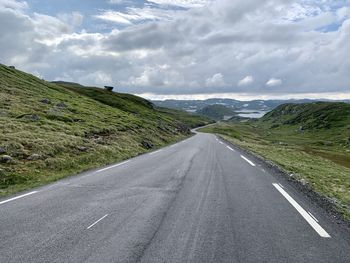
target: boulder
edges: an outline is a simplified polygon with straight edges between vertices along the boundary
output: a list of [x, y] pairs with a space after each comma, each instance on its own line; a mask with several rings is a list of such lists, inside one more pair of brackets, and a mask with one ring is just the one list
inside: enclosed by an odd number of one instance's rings
[[86, 152], [88, 149], [88, 147], [80, 146], [78, 146], [77, 149], [82, 152]]
[[148, 149], [152, 149], [154, 146], [151, 142], [147, 141], [142, 141], [142, 143], [141, 143], [144, 148]]
[[42, 103], [45, 104], [51, 104], [51, 101], [48, 99], [43, 99], [39, 101]]
[[41, 157], [41, 155], [37, 154], [33, 154], [31, 155], [26, 159], [32, 161], [39, 160]]
[[33, 114], [29, 116], [28, 116], [31, 121], [35, 121], [35, 122], [40, 120], [40, 117], [38, 115], [34, 114]]
[[40, 120], [40, 117], [38, 115], [34, 114], [27, 114], [23, 116], [20, 116], [27, 120], [31, 121], [36, 122]]
[[300, 179], [299, 181], [304, 187], [307, 183], [308, 182], [304, 179]]
[[10, 163], [14, 160], [13, 159], [11, 156], [7, 155], [2, 155], [4, 156], [0, 156], [0, 163]]
[[102, 137], [96, 136], [98, 137], [93, 138], [94, 142], [98, 144], [104, 144], [104, 141]]
[[104, 86], [104, 88], [108, 91], [113, 91], [114, 87], [110, 86]]
[[56, 107], [60, 109], [64, 109], [68, 107], [67, 106], [65, 103], [61, 102], [57, 104], [56, 103]]

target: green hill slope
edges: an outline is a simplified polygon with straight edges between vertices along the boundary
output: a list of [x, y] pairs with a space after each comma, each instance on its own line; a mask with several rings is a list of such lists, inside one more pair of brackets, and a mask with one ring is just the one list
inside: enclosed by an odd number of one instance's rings
[[221, 120], [225, 117], [223, 116], [231, 116], [235, 115], [235, 112], [231, 109], [223, 105], [217, 104], [213, 104], [215, 105], [209, 105], [197, 111], [197, 113], [215, 120]]
[[[41, 80], [29, 74], [0, 65], [0, 196], [31, 187], [43, 184], [86, 169], [125, 159], [184, 138], [190, 134], [188, 125], [174, 115], [154, 109], [152, 104], [141, 98], [126, 94], [116, 94], [102, 90], [94, 89], [86, 89], [73, 83], [74, 88], [61, 86]], [[201, 125], [207, 122], [203, 119], [192, 119], [190, 125]]]
[[85, 87], [79, 84], [59, 81], [60, 82], [53, 82], [70, 90], [118, 109], [135, 114], [138, 116], [149, 119], [153, 119], [157, 117], [154, 113], [155, 109], [159, 113], [164, 117], [168, 117], [170, 121], [171, 120], [176, 120], [179, 127], [180, 127], [184, 124], [190, 128], [206, 125], [212, 121], [206, 117], [194, 114], [190, 114], [184, 111], [172, 109], [156, 107], [154, 104], [142, 98], [129, 94], [113, 92], [108, 91], [100, 88], [92, 87]]
[[316, 103], [293, 104], [285, 104], [278, 107], [265, 115], [260, 121], [267, 122], [271, 122], [279, 124], [296, 125], [302, 125], [306, 129], [317, 129], [328, 128], [343, 127], [350, 124], [350, 104], [345, 103], [325, 102], [314, 102]]

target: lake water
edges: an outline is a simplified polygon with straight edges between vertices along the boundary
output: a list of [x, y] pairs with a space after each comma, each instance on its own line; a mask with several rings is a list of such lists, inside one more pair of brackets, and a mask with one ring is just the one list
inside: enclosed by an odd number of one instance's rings
[[240, 110], [238, 115], [241, 117], [254, 118], [260, 118], [264, 116], [268, 111], [254, 110]]

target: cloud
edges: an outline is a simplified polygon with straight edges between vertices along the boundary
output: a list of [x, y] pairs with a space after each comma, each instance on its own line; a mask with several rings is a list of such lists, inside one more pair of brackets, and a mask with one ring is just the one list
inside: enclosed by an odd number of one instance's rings
[[[62, 79], [79, 82], [83, 84], [103, 86], [109, 84], [120, 83], [119, 91], [141, 94], [151, 93], [160, 95], [181, 94], [192, 96], [192, 94], [255, 94], [280, 96], [291, 93], [319, 94], [326, 93], [346, 94], [349, 90], [350, 76], [350, 62], [347, 58], [350, 51], [350, 13], [343, 1], [313, 1], [256, 0], [234, 1], [227, 0], [209, 1], [175, 1], [159, 0], [149, 1], [144, 5], [138, 5], [120, 8], [112, 5], [110, 10], [101, 10], [91, 18], [76, 12], [54, 15], [36, 13], [24, 1], [0, 0], [0, 62], [37, 74], [49, 80]], [[97, 27], [93, 30], [85, 30], [81, 28], [91, 20]], [[254, 77], [246, 74], [254, 72]], [[103, 27], [107, 22], [110, 27]]]
[[27, 9], [28, 7], [28, 6], [27, 2], [23, 1], [9, 0], [0, 0], [0, 9], [7, 9], [18, 10]]
[[95, 19], [103, 20], [108, 22], [112, 22], [118, 24], [122, 24], [129, 25], [138, 23], [144, 21], [170, 20], [172, 20], [173, 16], [180, 11], [172, 10], [164, 10], [148, 6], [147, 7], [141, 8], [131, 7], [127, 8], [125, 12], [122, 12], [110, 10], [101, 10], [99, 14], [94, 16]]
[[125, 14], [120, 12], [109, 10], [105, 10], [107, 11], [103, 11], [98, 15], [93, 16], [97, 19], [103, 20], [116, 23], [123, 24], [132, 24], [132, 21], [138, 19], [138, 17], [134, 15]]
[[272, 78], [268, 80], [266, 84], [266, 86], [273, 87], [280, 86], [282, 84], [282, 80], [280, 79]]
[[226, 85], [224, 79], [223, 75], [221, 73], [217, 73], [215, 74], [211, 77], [207, 79], [206, 80], [206, 85], [210, 87], [219, 87], [224, 86]]
[[342, 20], [346, 19], [350, 17], [350, 7], [346, 6], [347, 7], [343, 7], [339, 8], [336, 12], [336, 15], [338, 20]]
[[74, 27], [78, 27], [82, 25], [84, 17], [80, 12], [73, 12], [71, 13], [62, 13], [58, 15], [58, 18], [65, 23], [72, 25]]
[[167, 6], [175, 6], [187, 8], [200, 7], [201, 7], [211, 2], [213, 2], [209, 0], [148, 0], [148, 2], [153, 3], [160, 5]]
[[238, 86], [243, 87], [241, 86], [246, 86], [251, 85], [254, 81], [254, 80], [253, 76], [251, 76], [249, 75], [242, 79], [238, 82]]

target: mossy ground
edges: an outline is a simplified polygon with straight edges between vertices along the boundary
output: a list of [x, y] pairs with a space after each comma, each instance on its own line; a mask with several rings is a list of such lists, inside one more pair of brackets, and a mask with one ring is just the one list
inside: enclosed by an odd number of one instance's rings
[[194, 116], [185, 116], [191, 120], [188, 124], [182, 117], [152, 108], [152, 104], [141, 98], [126, 94], [116, 94], [99, 89], [95, 89], [83, 91], [71, 89], [41, 80], [29, 74], [0, 65], [0, 158], [6, 155], [11, 157], [12, 161], [0, 163], [0, 196], [8, 195], [26, 189], [48, 183], [84, 170], [119, 161], [132, 157], [150, 150], [150, 145], [156, 148], [178, 141], [190, 135], [188, 126], [206, 124], [207, 120]]

